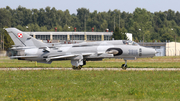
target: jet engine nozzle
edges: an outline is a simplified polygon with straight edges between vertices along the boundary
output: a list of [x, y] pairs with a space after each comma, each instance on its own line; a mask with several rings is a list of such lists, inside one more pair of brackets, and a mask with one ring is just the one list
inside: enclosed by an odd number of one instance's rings
[[105, 52], [108, 54], [114, 54], [115, 55], [119, 53], [117, 50], [112, 50]]

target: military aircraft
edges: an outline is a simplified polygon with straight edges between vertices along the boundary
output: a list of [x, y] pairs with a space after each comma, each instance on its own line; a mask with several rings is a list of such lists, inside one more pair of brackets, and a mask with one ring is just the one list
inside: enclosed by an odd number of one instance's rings
[[122, 69], [126, 69], [127, 67], [127, 60], [135, 60], [138, 58], [151, 57], [155, 56], [156, 52], [155, 49], [143, 47], [132, 41], [126, 40], [117, 40], [105, 41], [89, 42], [85, 42], [73, 44], [55, 44], [55, 45], [44, 43], [32, 37], [24, 32], [21, 31], [15, 28], [5, 28], [5, 29], [8, 33], [14, 42], [16, 44], [10, 49], [13, 50], [14, 54], [11, 54], [10, 58], [13, 59], [23, 60], [36, 61], [42, 63], [46, 63], [51, 64], [53, 60], [54, 61], [61, 60], [71, 60], [72, 68], [75, 69], [81, 69], [83, 65], [86, 65], [86, 61], [99, 61], [105, 58], [117, 58], [124, 59], [125, 63], [126, 64], [122, 64]]

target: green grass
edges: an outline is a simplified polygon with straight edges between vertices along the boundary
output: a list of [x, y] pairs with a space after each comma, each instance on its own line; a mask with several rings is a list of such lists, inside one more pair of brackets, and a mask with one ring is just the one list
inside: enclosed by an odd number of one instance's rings
[[[111, 100], [120, 101], [118, 100], [124, 101], [128, 100], [131, 101], [138, 100], [155, 101], [165, 101], [180, 100], [180, 81], [179, 79], [180, 75], [180, 71], [106, 71], [85, 71], [51, 70], [39, 70], [37, 71], [0, 71], [0, 100], [5, 101], [40, 101], [57, 101], [62, 100], [75, 101], [87, 101], [104, 100], [108, 101]], [[136, 60], [128, 61], [128, 67], [133, 68], [133, 67], [138, 68], [180, 68], [180, 56], [176, 57], [163, 57], [145, 58]], [[30, 67], [34, 68], [39, 67], [51, 68], [53, 67], [58, 68], [62, 68], [71, 67], [70, 61], [56, 61], [51, 64], [46, 64], [38, 63], [36, 67], [35, 62], [14, 60], [10, 60], [10, 59], [6, 57], [4, 58], [0, 58], [0, 68], [12, 67], [16, 67], [20, 68], [25, 67]], [[105, 59], [102, 61], [88, 61], [84, 67], [100, 68], [98, 67], [109, 68], [113, 67], [118, 68], [125, 62], [121, 59]]]
[[[131, 68], [179, 68], [180, 66], [180, 56], [176, 56], [178, 57], [159, 57], [149, 58], [145, 58], [134, 60], [128, 60], [128, 67]], [[12, 60], [6, 57], [7, 58], [0, 58], [0, 68], [4, 68], [8, 67], [12, 68], [14, 67], [18, 68], [29, 67], [34, 68], [38, 67], [47, 68], [63, 68], [72, 67], [71, 64], [72, 63], [68, 60], [69, 61], [55, 61], [51, 64], [48, 64], [38, 63], [36, 67], [36, 65], [35, 62], [33, 62], [22, 60]], [[88, 61], [86, 65], [82, 67], [91, 68], [97, 68], [101, 67], [106, 68], [120, 68], [123, 63], [124, 65], [124, 60], [120, 59], [105, 59], [102, 61]]]
[[108, 70], [102, 71], [84, 71], [48, 70], [40, 70], [38, 71], [0, 71], [0, 100], [11, 101], [41, 101], [52, 101], [50, 100], [57, 101], [62, 100], [75, 101], [73, 100], [80, 101], [99, 101], [103, 100], [107, 101], [111, 100], [112, 101], [127, 101], [125, 100], [132, 101], [136, 100], [157, 101], [165, 101], [180, 100], [180, 72], [178, 71], [106, 71]]

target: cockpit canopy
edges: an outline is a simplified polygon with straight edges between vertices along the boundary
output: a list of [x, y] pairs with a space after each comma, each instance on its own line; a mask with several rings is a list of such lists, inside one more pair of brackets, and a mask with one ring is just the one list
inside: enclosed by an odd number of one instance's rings
[[127, 40], [123, 40], [123, 44], [127, 45], [131, 45], [138, 46], [139, 44], [133, 41]]

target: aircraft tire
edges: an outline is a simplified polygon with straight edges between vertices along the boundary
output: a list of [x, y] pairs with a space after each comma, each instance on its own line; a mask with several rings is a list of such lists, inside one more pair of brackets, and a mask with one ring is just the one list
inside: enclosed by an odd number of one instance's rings
[[75, 70], [79, 70], [83, 67], [81, 66], [77, 66], [79, 67], [73, 66], [72, 65], [72, 69]]
[[124, 70], [126, 70], [127, 66], [128, 65], [124, 66], [126, 64], [122, 64], [121, 68]]
[[75, 70], [77, 68], [75, 66], [71, 66], [73, 67], [71, 68]]
[[82, 67], [83, 66], [78, 66], [79, 71]]

